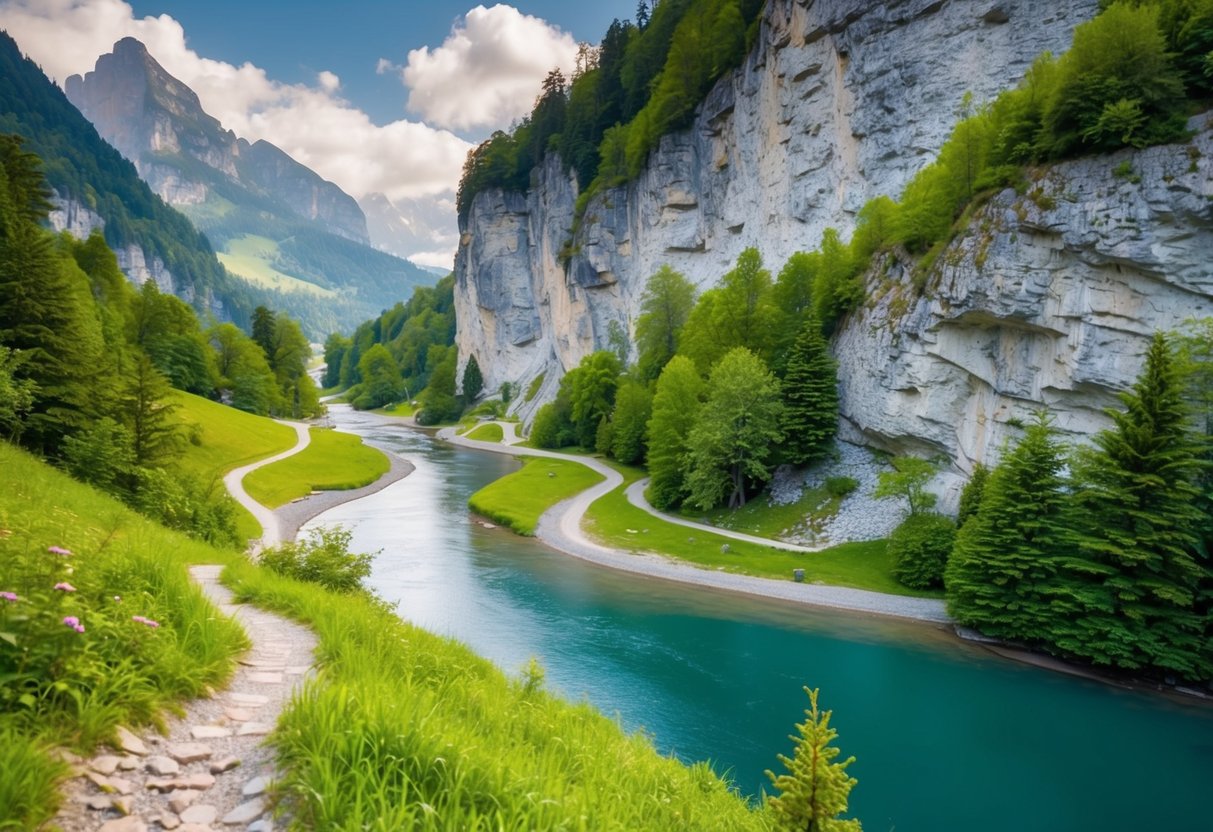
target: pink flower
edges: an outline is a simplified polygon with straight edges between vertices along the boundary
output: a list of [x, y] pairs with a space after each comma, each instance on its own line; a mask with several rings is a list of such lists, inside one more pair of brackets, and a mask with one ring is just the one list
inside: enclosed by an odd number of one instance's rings
[[68, 616], [63, 618], [62, 623], [66, 626], [74, 630], [78, 633], [85, 633], [85, 628], [76, 616]]
[[76, 591], [75, 587], [69, 583], [65, 582], [58, 582], [54, 587], [55, 590], [71, 593]]
[[14, 603], [20, 600], [19, 596], [16, 593], [5, 591], [0, 593], [0, 599], [3, 599], [5, 601]]
[[143, 624], [152, 628], [157, 628], [161, 625], [155, 621], [140, 615], [132, 616], [132, 621]]
[[73, 553], [68, 549], [58, 546], [50, 546], [47, 550], [49, 553], [64, 556], [71, 556]]

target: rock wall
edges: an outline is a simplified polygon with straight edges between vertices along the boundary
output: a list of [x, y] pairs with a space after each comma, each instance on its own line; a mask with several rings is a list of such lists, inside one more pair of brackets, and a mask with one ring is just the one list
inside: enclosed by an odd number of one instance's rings
[[663, 138], [638, 180], [593, 198], [575, 235], [572, 230], [577, 187], [557, 159], [548, 158], [526, 195], [485, 192], [475, 198], [462, 228], [456, 263], [457, 340], [462, 361], [476, 354], [490, 391], [507, 381], [526, 384], [543, 373], [541, 394], [516, 406], [525, 420], [554, 392], [559, 376], [605, 342], [612, 320], [632, 330], [646, 278], [667, 263], [706, 289], [728, 270], [742, 248], [755, 245], [775, 271], [795, 251], [816, 248], [826, 226], [850, 233], [856, 211], [872, 196], [898, 193], [913, 174], [931, 160], [951, 130], [966, 92], [982, 103], [1017, 81], [1040, 52], [1065, 50], [1074, 26], [1094, 15], [1098, 0], [904, 0], [882, 3], [865, 0], [769, 0], [756, 45], [743, 67], [719, 82], [702, 105], [690, 130]]

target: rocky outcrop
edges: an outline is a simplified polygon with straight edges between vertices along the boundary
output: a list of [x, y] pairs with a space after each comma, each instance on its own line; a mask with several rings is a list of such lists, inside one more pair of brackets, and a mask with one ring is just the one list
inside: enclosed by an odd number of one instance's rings
[[455, 265], [460, 360], [476, 354], [490, 391], [504, 381], [527, 383], [543, 372], [545, 389], [531, 403], [518, 403], [524, 418], [553, 390], [560, 375], [592, 350], [605, 347], [612, 320], [631, 329], [647, 277], [667, 263], [705, 288], [723, 275], [746, 246], [757, 246], [769, 267], [778, 268], [792, 252], [816, 248], [826, 226], [850, 232], [856, 211], [872, 196], [897, 193], [945, 141], [967, 92], [979, 103], [1016, 82], [1040, 52], [1065, 50], [1074, 26], [1095, 14], [1098, 0], [975, 0], [875, 2], [864, 0], [769, 0], [756, 46], [741, 69], [719, 82], [700, 107], [690, 130], [663, 138], [640, 176], [628, 185], [594, 196], [574, 231], [576, 184], [554, 158], [537, 171], [528, 194], [481, 193], [473, 202], [464, 225]]
[[891, 450], [946, 455], [964, 473], [977, 461], [989, 461], [1037, 410], [1047, 407], [1062, 432], [1079, 441], [1110, 424], [1104, 412], [1137, 375], [1153, 331], [1180, 328], [1187, 319], [1213, 315], [1213, 117], [1201, 116], [1191, 122], [1192, 142], [1069, 162], [1047, 170], [1021, 195], [1009, 189], [991, 199], [941, 255], [921, 294], [914, 289], [913, 263], [893, 258], [876, 266], [869, 278], [870, 303], [851, 317], [836, 338], [844, 437]]
[[327, 231], [361, 243], [369, 243], [365, 217], [354, 199], [267, 141], [251, 143], [237, 137], [204, 111], [195, 92], [162, 68], [138, 40], [127, 37], [117, 42], [112, 53], [99, 58], [94, 70], [83, 76], [73, 75], [64, 82], [68, 98], [124, 156], [134, 162], [142, 178], [168, 203], [180, 207], [202, 204], [215, 187], [223, 187], [225, 179], [258, 198], [270, 200], [283, 211], [321, 224]]

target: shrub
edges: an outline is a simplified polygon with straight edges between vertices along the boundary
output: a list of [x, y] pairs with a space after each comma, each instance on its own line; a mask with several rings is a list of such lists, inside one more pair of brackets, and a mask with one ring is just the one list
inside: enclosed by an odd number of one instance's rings
[[835, 476], [827, 478], [825, 486], [827, 492], [831, 497], [840, 499], [845, 497], [853, 492], [858, 488], [859, 482], [854, 478], [847, 476]]
[[956, 527], [952, 520], [939, 514], [929, 513], [910, 514], [889, 537], [888, 549], [893, 561], [893, 576], [905, 586], [916, 589], [923, 589], [942, 586], [944, 569], [955, 539]]
[[348, 549], [352, 534], [341, 526], [313, 529], [306, 540], [285, 543], [261, 553], [261, 564], [275, 573], [303, 581], [319, 584], [330, 590], [340, 592], [352, 592], [363, 588], [361, 581], [370, 574], [373, 555], [351, 553]]

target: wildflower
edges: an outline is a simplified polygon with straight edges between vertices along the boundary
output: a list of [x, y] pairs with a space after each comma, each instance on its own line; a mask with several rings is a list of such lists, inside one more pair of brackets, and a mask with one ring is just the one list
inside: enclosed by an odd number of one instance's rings
[[80, 621], [78, 617], [74, 616], [67, 616], [63, 618], [62, 623], [66, 626], [74, 630], [78, 633], [85, 633], [85, 628]]
[[14, 603], [20, 600], [19, 596], [16, 593], [5, 591], [0, 593], [0, 599], [3, 599], [5, 601]]
[[69, 583], [65, 582], [60, 582], [54, 585], [54, 589], [60, 591], [71, 593], [76, 591], [75, 587]]
[[121, 596], [117, 595], [115, 595], [114, 597], [113, 595], [113, 600], [119, 604], [122, 600]]
[[160, 626], [159, 622], [153, 620], [140, 615], [132, 616], [132, 621], [143, 624], [152, 628], [157, 628]]
[[73, 554], [69, 549], [58, 546], [51, 546], [46, 550], [50, 553], [66, 557]]

